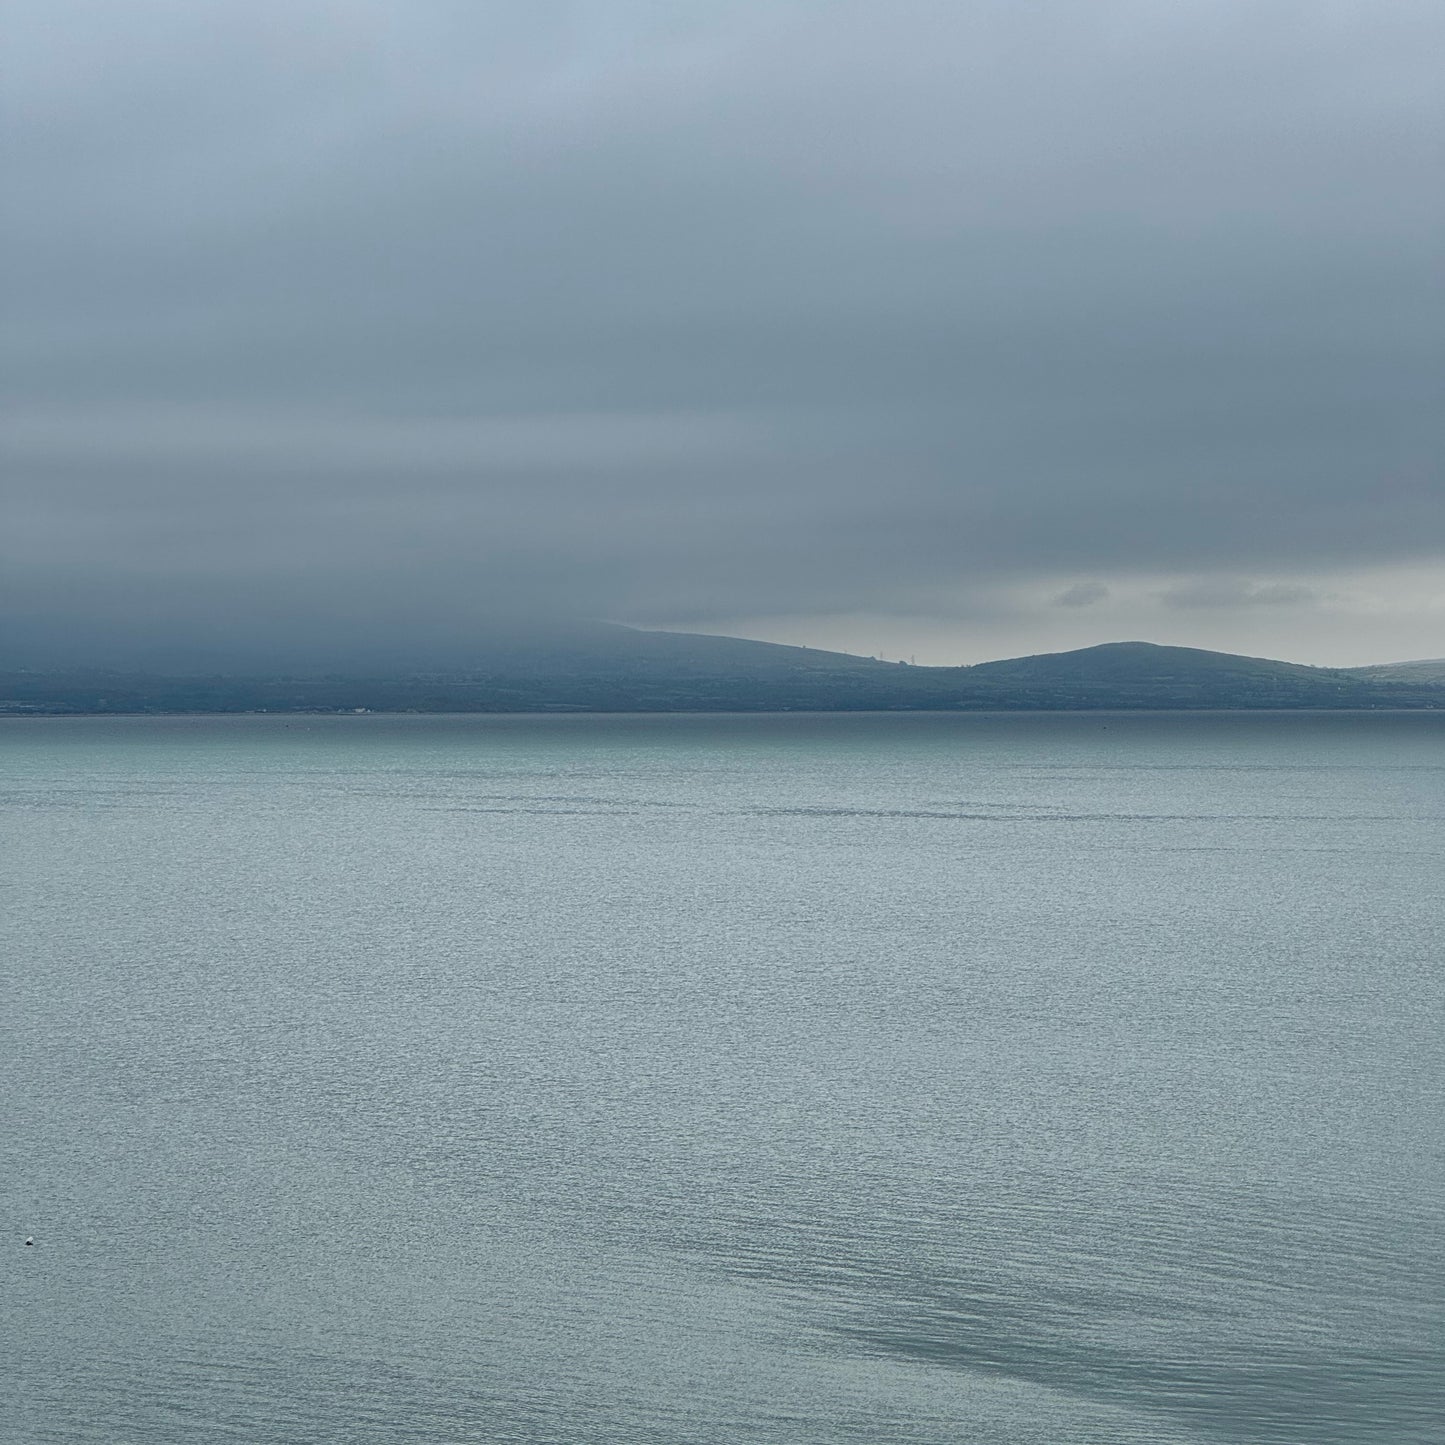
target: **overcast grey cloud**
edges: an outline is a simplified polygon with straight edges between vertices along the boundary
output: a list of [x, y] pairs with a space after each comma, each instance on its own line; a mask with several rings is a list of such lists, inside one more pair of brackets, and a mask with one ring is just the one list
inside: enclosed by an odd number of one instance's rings
[[125, 647], [139, 639], [453, 639], [514, 613], [594, 616], [962, 660], [1131, 635], [1339, 662], [1439, 653], [1445, 633], [1445, 489], [1440, 478], [1442, 7], [1403, 0], [792, 3], [442, 3], [438, 0], [9, 0], [7, 342], [11, 356], [3, 556], [9, 654]]

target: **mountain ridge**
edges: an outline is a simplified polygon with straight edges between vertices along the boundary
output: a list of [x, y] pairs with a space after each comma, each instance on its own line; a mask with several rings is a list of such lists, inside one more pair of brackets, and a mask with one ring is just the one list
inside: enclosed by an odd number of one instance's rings
[[1136, 640], [1104, 643], [1060, 652], [1035, 654], [971, 665], [967, 670], [974, 674], [985, 673], [1001, 676], [1026, 670], [1055, 675], [1133, 675], [1155, 671], [1163, 665], [1214, 672], [1225, 671], [1259, 672], [1284, 670], [1292, 674], [1340, 676], [1346, 669], [1325, 668], [1254, 656]]
[[709, 634], [653, 632], [607, 624], [587, 635], [495, 647], [483, 666], [348, 674], [222, 673], [159, 674], [111, 668], [0, 671], [0, 714], [366, 711], [441, 712], [622, 711], [1223, 709], [1298, 708], [1445, 708], [1445, 681], [1372, 676], [1372, 669], [1337, 669], [1134, 640], [955, 667], [930, 667]]
[[1368, 665], [1343, 669], [1348, 673], [1373, 680], [1386, 681], [1417, 682], [1445, 684], [1445, 658]]

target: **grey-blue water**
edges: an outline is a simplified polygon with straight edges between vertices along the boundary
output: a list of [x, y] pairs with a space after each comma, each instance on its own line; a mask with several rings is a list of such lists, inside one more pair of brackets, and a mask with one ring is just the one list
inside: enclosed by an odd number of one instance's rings
[[721, 1445], [897, 1442], [1404, 1445], [1445, 1440], [1445, 1170], [1442, 1165], [1445, 715], [31, 719], [0, 724], [4, 792], [0, 1439], [9, 1442], [484, 1442]]

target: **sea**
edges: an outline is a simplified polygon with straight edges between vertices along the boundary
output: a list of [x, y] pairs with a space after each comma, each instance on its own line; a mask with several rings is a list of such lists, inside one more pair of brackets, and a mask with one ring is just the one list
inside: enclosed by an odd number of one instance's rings
[[1445, 713], [13, 717], [0, 721], [0, 997], [0, 1439], [8, 1445], [366, 1445], [396, 1442], [585, 1445], [1439, 1445], [1445, 1425]]

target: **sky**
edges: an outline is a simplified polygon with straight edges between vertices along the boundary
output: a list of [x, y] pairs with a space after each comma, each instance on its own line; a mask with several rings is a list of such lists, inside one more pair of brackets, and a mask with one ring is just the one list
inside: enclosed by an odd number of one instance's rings
[[528, 619], [600, 618], [950, 664], [1135, 638], [1337, 665], [1445, 655], [1444, 300], [1445, 8], [1436, 0], [382, 0], [6, 0], [5, 467], [0, 522], [0, 661], [117, 660], [181, 651], [443, 647]]

